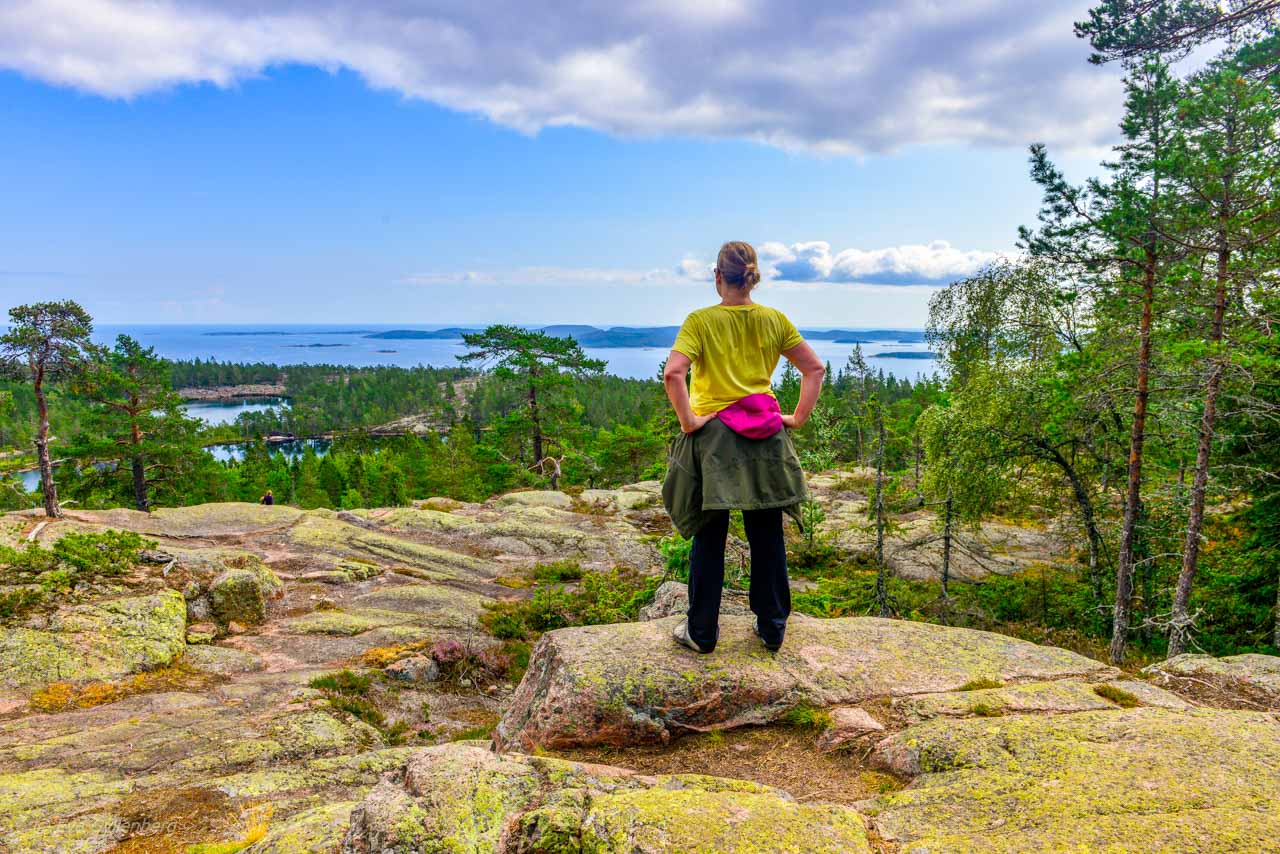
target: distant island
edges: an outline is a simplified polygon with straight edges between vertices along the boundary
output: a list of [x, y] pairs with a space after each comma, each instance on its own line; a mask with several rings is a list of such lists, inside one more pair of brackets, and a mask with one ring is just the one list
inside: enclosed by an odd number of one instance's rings
[[317, 335], [368, 335], [371, 330], [356, 329], [354, 330], [326, 330], [304, 331], [269, 330], [232, 330], [212, 331], [201, 333], [205, 336], [214, 337], [278, 336]]
[[[679, 326], [599, 328], [587, 325], [564, 325], [540, 326], [536, 331], [559, 337], [571, 337], [584, 347], [597, 348], [668, 348], [674, 343]], [[804, 338], [843, 344], [892, 342], [904, 344], [923, 343], [925, 339], [923, 330], [899, 330], [801, 329]], [[478, 332], [476, 328], [449, 327], [435, 330], [398, 329], [369, 333], [363, 337], [378, 340], [459, 340], [464, 333]], [[932, 354], [922, 353], [902, 357], [928, 359], [933, 358]]]
[[307, 349], [322, 348], [339, 348], [351, 346], [349, 344], [341, 343], [310, 343], [306, 344], [293, 344], [285, 345], [286, 347]]
[[936, 358], [936, 354], [929, 351], [887, 351], [885, 352], [871, 354], [870, 358], [891, 358], [902, 359], [931, 360]]
[[481, 331], [479, 329], [451, 327], [437, 330], [400, 329], [364, 334], [366, 338], [378, 340], [411, 340], [442, 339], [449, 340], [460, 339], [462, 334]]

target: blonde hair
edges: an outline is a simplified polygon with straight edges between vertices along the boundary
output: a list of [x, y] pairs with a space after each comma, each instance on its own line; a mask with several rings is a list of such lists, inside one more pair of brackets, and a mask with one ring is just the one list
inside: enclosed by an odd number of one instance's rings
[[740, 289], [751, 290], [761, 281], [756, 252], [750, 244], [742, 241], [732, 241], [724, 244], [719, 252], [716, 269], [726, 284]]

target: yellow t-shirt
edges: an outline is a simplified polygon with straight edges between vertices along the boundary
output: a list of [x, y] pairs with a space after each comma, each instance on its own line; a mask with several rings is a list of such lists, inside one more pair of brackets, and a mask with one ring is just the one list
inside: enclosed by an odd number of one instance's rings
[[686, 319], [677, 336], [673, 349], [686, 355], [692, 361], [691, 402], [694, 414], [705, 415], [716, 412], [751, 394], [764, 393], [772, 394], [771, 379], [781, 354], [804, 341], [793, 323], [781, 311], [758, 304], [736, 306], [715, 305], [692, 312]]

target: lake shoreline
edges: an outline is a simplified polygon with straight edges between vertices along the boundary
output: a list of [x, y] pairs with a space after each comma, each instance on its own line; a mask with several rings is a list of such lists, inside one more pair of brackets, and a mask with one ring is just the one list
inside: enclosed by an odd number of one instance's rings
[[282, 397], [287, 393], [284, 383], [253, 383], [249, 384], [202, 387], [189, 387], [177, 389], [177, 393], [186, 401], [214, 402], [221, 401], [232, 401], [255, 398]]

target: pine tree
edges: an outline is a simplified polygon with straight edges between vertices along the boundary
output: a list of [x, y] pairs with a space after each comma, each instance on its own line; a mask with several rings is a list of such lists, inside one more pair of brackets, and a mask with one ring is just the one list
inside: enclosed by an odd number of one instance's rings
[[525, 396], [524, 413], [511, 423], [527, 432], [531, 451], [530, 468], [541, 467], [547, 459], [547, 436], [555, 438], [571, 431], [576, 425], [571, 421], [572, 407], [564, 407], [564, 399], [577, 379], [603, 373], [606, 364], [603, 360], [588, 358], [578, 343], [569, 337], [557, 337], [508, 325], [493, 325], [479, 333], [464, 333], [463, 339], [470, 352], [458, 357], [464, 363], [491, 365], [493, 376], [517, 385]]
[[111, 349], [94, 347], [92, 357], [74, 388], [92, 404], [79, 436], [69, 452], [87, 466], [88, 475], [82, 488], [92, 490], [98, 483], [117, 484], [110, 489], [113, 494], [128, 495], [137, 510], [150, 511], [158, 489], [180, 500], [188, 485], [186, 478], [193, 472], [203, 453], [198, 436], [199, 422], [184, 415], [181, 397], [172, 389], [169, 364], [128, 336], [120, 335]]
[[10, 328], [0, 339], [0, 368], [6, 374], [31, 383], [37, 404], [36, 449], [41, 476], [44, 507], [47, 517], [56, 518], [62, 515], [58, 499], [49, 447], [49, 414], [47, 398], [48, 384], [75, 375], [84, 365], [92, 331], [92, 319], [80, 305], [71, 300], [18, 306], [10, 310]]

